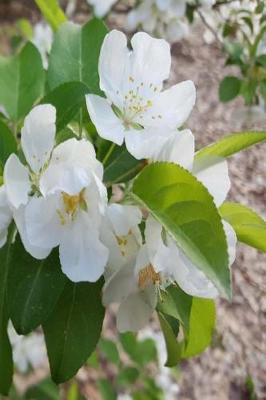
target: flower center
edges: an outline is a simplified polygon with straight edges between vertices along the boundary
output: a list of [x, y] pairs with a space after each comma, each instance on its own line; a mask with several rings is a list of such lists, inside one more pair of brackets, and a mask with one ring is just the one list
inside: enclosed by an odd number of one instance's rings
[[141, 270], [140, 269], [138, 280], [138, 287], [139, 285], [140, 289], [144, 289], [151, 284], [153, 284], [157, 286], [160, 284], [161, 284], [161, 279], [160, 274], [156, 272], [151, 264], [148, 265]]
[[124, 256], [126, 255], [126, 247], [128, 243], [128, 240], [126, 236], [116, 236], [116, 239], [120, 249], [120, 251], [123, 257]]
[[57, 210], [60, 220], [62, 225], [64, 225], [69, 217], [73, 220], [76, 215], [77, 211], [81, 209], [86, 210], [87, 208], [87, 204], [85, 199], [84, 198], [84, 190], [82, 190], [79, 194], [75, 195], [70, 195], [64, 192], [62, 192], [62, 197], [64, 208], [63, 213], [62, 210]]

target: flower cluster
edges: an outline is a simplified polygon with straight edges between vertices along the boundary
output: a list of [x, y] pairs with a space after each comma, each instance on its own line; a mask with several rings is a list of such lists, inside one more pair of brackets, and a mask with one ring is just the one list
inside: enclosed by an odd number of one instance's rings
[[[55, 140], [56, 126], [56, 109], [47, 103], [35, 107], [26, 117], [21, 133], [21, 157], [11, 154], [4, 167], [4, 184], [1, 188], [0, 199], [1, 246], [5, 243], [9, 224], [13, 218], [25, 248], [36, 259], [45, 259], [55, 247], [59, 246], [59, 253], [62, 270], [72, 282], [95, 282], [104, 274], [103, 304], [108, 305], [115, 302], [120, 304], [117, 319], [119, 331], [137, 331], [146, 324], [156, 307], [161, 294], [170, 284], [176, 283], [189, 295], [212, 299], [218, 295], [217, 289], [188, 257], [156, 219], [144, 209], [140, 209], [138, 205], [112, 201], [108, 204], [106, 187], [103, 183], [103, 166], [96, 158], [94, 146], [86, 139], [73, 138], [57, 144]], [[194, 84], [190, 81], [183, 82], [163, 91], [163, 83], [169, 76], [171, 63], [170, 48], [166, 41], [152, 38], [147, 33], [137, 33], [131, 40], [132, 50], [128, 50], [126, 35], [115, 30], [106, 36], [102, 46], [99, 63], [100, 87], [106, 98], [91, 94], [86, 96], [88, 112], [100, 136], [120, 146], [124, 143], [129, 153], [137, 159], [146, 159], [148, 163], [163, 161], [175, 163], [190, 171], [210, 192], [217, 207], [223, 203], [230, 187], [226, 160], [219, 160], [213, 164], [203, 164], [195, 159], [194, 137], [189, 129], [181, 129], [195, 104], [196, 92]], [[230, 225], [224, 222], [231, 265], [235, 257], [236, 236]]]

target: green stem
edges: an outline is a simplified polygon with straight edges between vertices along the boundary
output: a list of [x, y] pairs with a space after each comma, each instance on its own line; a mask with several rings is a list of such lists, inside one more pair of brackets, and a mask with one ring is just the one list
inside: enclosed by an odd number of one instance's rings
[[103, 165], [106, 165], [107, 162], [115, 148], [116, 144], [115, 146], [115, 143], [112, 143], [112, 144], [108, 150], [102, 162]]

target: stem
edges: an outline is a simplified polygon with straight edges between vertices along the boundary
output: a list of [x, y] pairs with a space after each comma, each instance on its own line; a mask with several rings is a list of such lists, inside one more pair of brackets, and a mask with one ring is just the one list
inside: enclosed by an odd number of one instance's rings
[[110, 157], [115, 148], [115, 143], [112, 143], [112, 144], [108, 150], [102, 162], [102, 163], [104, 166]]
[[197, 12], [201, 20], [206, 27], [214, 36], [218, 43], [222, 46], [223, 46], [223, 42], [222, 42], [214, 28], [208, 23], [205, 17], [202, 13], [200, 9], [197, 9]]

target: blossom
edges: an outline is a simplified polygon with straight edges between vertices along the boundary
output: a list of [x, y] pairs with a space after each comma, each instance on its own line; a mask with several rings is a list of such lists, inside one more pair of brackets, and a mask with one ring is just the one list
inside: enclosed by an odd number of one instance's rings
[[102, 183], [103, 169], [101, 164], [96, 158], [95, 151], [92, 144], [85, 140], [70, 139], [55, 147], [56, 117], [56, 109], [50, 105], [42, 105], [34, 108], [26, 118], [21, 133], [21, 144], [27, 165], [22, 164], [18, 157], [14, 153], [10, 156], [5, 165], [4, 174], [5, 189], [15, 222], [26, 250], [34, 257], [38, 259], [43, 259], [47, 257], [53, 248], [59, 246], [59, 255], [63, 272], [73, 281], [95, 281], [102, 275], [108, 256], [108, 251], [99, 239], [101, 219], [104, 212], [107, 200], [106, 189]]
[[96, 16], [100, 18], [105, 16], [110, 10], [113, 5], [118, 1], [116, 0], [87, 0], [88, 4], [92, 6], [93, 6], [94, 12]]
[[31, 195], [40, 193], [38, 187], [40, 178], [47, 165], [53, 148], [56, 129], [55, 123], [56, 115], [56, 111], [54, 107], [50, 105], [38, 105], [25, 117], [24, 125], [21, 131], [21, 147], [26, 161], [26, 165], [22, 164], [17, 155], [11, 154], [5, 165], [4, 172], [4, 181], [6, 197], [25, 248], [34, 257], [38, 259], [46, 258], [50, 252], [50, 248], [45, 248], [32, 245], [28, 239], [25, 224], [25, 209], [30, 199]]
[[186, 10], [186, 0], [147, 0], [140, 2], [140, 4], [128, 14], [127, 23], [127, 28], [131, 31], [136, 30], [140, 24], [145, 31], [158, 37], [163, 37], [173, 43], [174, 42], [179, 40], [188, 34], [188, 26], [184, 18]]
[[51, 28], [48, 24], [41, 22], [35, 25], [33, 29], [33, 36], [32, 41], [39, 51], [41, 55], [43, 66], [46, 70], [48, 67], [48, 58], [51, 50], [53, 38], [53, 32]]
[[[195, 103], [195, 87], [191, 81], [185, 81], [175, 85], [168, 89], [162, 91], [163, 81], [169, 77], [171, 61], [170, 46], [165, 40], [151, 38], [147, 33], [136, 33], [131, 40], [133, 50], [131, 52], [127, 47], [127, 40], [125, 35], [119, 31], [113, 30], [106, 37], [102, 46], [99, 63], [100, 87], [105, 94], [106, 98], [90, 94], [86, 96], [87, 107], [92, 121], [95, 125], [100, 136], [119, 145], [125, 142], [130, 153], [136, 158], [134, 145], [136, 138], [140, 134], [155, 128], [167, 129], [174, 129], [183, 125], [190, 113]], [[150, 146], [154, 145], [154, 137], [150, 137]]]
[[62, 269], [69, 279], [75, 282], [86, 281], [94, 282], [102, 275], [108, 258], [108, 250], [99, 239], [101, 220], [107, 201], [106, 189], [102, 183], [103, 169], [101, 164], [96, 158], [94, 149], [92, 144], [85, 140], [69, 139], [56, 147], [53, 152], [48, 166], [40, 180], [41, 197], [32, 197], [26, 209], [25, 216], [27, 233], [30, 243], [36, 246], [53, 249], [59, 245], [59, 253]]

